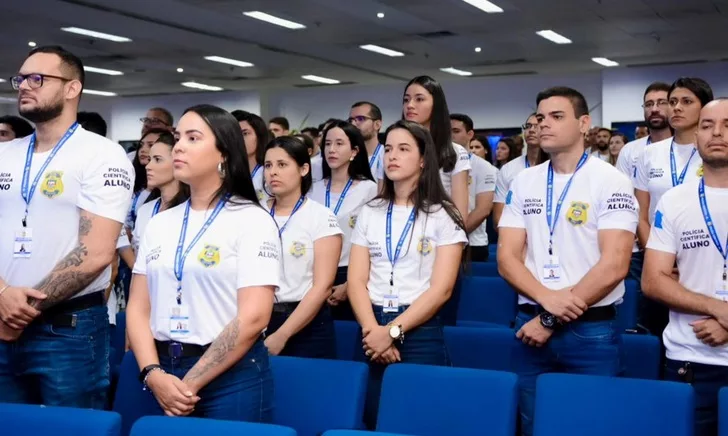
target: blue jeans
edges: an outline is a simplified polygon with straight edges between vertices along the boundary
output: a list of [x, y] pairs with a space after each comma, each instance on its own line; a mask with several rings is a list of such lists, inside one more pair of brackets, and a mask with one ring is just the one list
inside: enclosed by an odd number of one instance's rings
[[[216, 378], [198, 393], [200, 400], [191, 416], [223, 420], [258, 422], [268, 423], [272, 421], [273, 401], [273, 380], [267, 351], [262, 340], [258, 340], [240, 361]], [[196, 364], [200, 357], [184, 357], [177, 359], [173, 359], [167, 356], [160, 356], [160, 364], [165, 371], [182, 379], [192, 367]], [[161, 407], [157, 404], [157, 413], [163, 415]]]
[[105, 408], [107, 392], [109, 385], [109, 325], [107, 309], [105, 304], [71, 313], [76, 315], [76, 327], [60, 327], [49, 324], [40, 319], [30, 324], [16, 342], [0, 342], [0, 402], [42, 404], [49, 406], [61, 406], [81, 408], [101, 409]]
[[[400, 353], [401, 361], [407, 363], [442, 366], [450, 366], [450, 361], [445, 344], [442, 319], [439, 314], [410, 332], [404, 332], [404, 343], [394, 342]], [[386, 365], [371, 362], [365, 354], [361, 342], [356, 346], [359, 350], [358, 360], [369, 363], [369, 374], [364, 421], [369, 429], [375, 429], [382, 381]], [[398, 313], [383, 313], [382, 306], [373, 306], [373, 311], [379, 325], [386, 325], [394, 321], [409, 306], [400, 306]]]
[[[334, 325], [333, 320], [329, 306], [325, 303], [312, 321], [289, 339], [280, 354], [282, 356], [313, 358], [336, 359], [336, 345]], [[294, 310], [279, 311], [277, 307], [273, 312], [265, 335], [270, 335], [276, 332], [290, 316]]]
[[[613, 321], [583, 322], [575, 321], [557, 329], [545, 345], [539, 348], [526, 345], [516, 338], [512, 353], [512, 363], [519, 378], [519, 404], [521, 415], [521, 429], [523, 435], [530, 436], [533, 432], [533, 421], [535, 402], [536, 379], [540, 374], [556, 372], [608, 376], [617, 376], [620, 370], [621, 337], [616, 331]], [[534, 317], [519, 311], [516, 318], [515, 328], [516, 332]]]
[[728, 386], [728, 367], [689, 362], [689, 367], [692, 373], [692, 381], [684, 375], [678, 374], [679, 369], [685, 366], [686, 362], [677, 361], [666, 359], [664, 376], [664, 380], [680, 382], [690, 382], [694, 389], [695, 395], [695, 436], [716, 436], [718, 432], [718, 392], [723, 387]]

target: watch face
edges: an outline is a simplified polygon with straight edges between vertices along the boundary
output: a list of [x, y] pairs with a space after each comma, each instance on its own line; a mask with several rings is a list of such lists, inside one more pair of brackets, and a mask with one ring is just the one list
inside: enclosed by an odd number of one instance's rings
[[391, 326], [389, 332], [390, 336], [394, 339], [396, 339], [400, 337], [401, 331], [400, 327], [398, 326]]
[[555, 318], [552, 314], [548, 313], [543, 313], [541, 316], [541, 320], [542, 324], [546, 327], [553, 327], [555, 324]]

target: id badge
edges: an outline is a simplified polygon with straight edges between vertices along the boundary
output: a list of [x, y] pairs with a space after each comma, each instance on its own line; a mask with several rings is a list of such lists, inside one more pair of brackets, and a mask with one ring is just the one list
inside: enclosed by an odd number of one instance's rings
[[394, 294], [386, 294], [384, 297], [383, 313], [396, 313], [399, 311], [399, 307], [398, 296]]
[[14, 251], [13, 258], [30, 258], [32, 253], [32, 229], [23, 227], [15, 232], [14, 245]]
[[549, 260], [543, 267], [543, 279], [544, 283], [552, 283], [560, 281], [561, 277], [561, 267], [559, 261], [558, 256], [550, 256]]
[[728, 290], [724, 289], [722, 287], [715, 291], [714, 296], [715, 298], [720, 300], [724, 302], [728, 301]]
[[190, 322], [189, 309], [187, 306], [174, 304], [170, 309], [169, 324], [170, 322], [170, 336], [173, 340], [187, 338], [190, 334]]

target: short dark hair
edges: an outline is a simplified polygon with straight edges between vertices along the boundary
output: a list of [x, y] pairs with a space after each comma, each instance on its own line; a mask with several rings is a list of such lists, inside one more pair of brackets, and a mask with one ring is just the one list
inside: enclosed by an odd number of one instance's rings
[[265, 147], [272, 138], [272, 136], [269, 131], [265, 122], [260, 116], [243, 110], [236, 110], [231, 113], [238, 122], [247, 122], [253, 130], [256, 136], [256, 153], [255, 151], [256, 163], [259, 165], [263, 165], [264, 161]]
[[37, 47], [30, 51], [26, 59], [38, 53], [53, 54], [57, 55], [61, 60], [61, 67], [71, 74], [71, 78], [76, 79], [84, 86], [85, 84], [85, 72], [81, 59], [72, 53], [57, 45], [49, 45], [47, 46], [43, 46]]
[[600, 127], [599, 129], [598, 127], [597, 133], [604, 131], [608, 132], [610, 135], [610, 136], [614, 134], [614, 132], [612, 130], [605, 127]]
[[320, 133], [319, 129], [317, 127], [309, 126], [311, 127], [307, 127], [301, 130], [301, 133], [310, 133], [312, 136], [317, 137]]
[[351, 106], [351, 108], [354, 108], [366, 105], [370, 106], [369, 116], [374, 120], [382, 120], [382, 114], [380, 108], [376, 105], [370, 102], [366, 101], [358, 101]]
[[290, 128], [289, 121], [284, 117], [278, 116], [280, 117], [274, 117], [269, 120], [269, 124], [271, 123], [276, 124], [282, 126], [285, 130], [289, 130]]
[[282, 136], [274, 139], [266, 146], [266, 152], [271, 149], [276, 148], [281, 148], [301, 167], [306, 163], [310, 169], [306, 175], [301, 177], [301, 195], [304, 196], [309, 192], [313, 183], [312, 176], [312, 167], [308, 150], [303, 141], [295, 137], [289, 136]]
[[8, 115], [0, 117], [0, 124], [6, 124], [10, 126], [14, 133], [16, 138], [20, 138], [28, 136], [32, 134], [35, 130], [33, 126], [29, 122], [24, 119], [17, 116]]
[[578, 91], [572, 88], [560, 86], [549, 88], [539, 93], [537, 97], [537, 106], [542, 101], [554, 97], [563, 97], [569, 99], [574, 110], [575, 117], [578, 118], [585, 115], [589, 115], [589, 109], [585, 97]]
[[325, 121], [325, 122], [320, 124], [318, 127], [319, 132], [323, 132], [329, 124], [330, 124], [339, 120], [335, 118], [330, 118]]
[[474, 128], [474, 124], [472, 119], [468, 116], [464, 114], [456, 113], [450, 114], [450, 116], [451, 121], [452, 120], [459, 121], [463, 123], [466, 129], [466, 131], [472, 131]]
[[315, 149], [315, 144], [312, 138], [308, 136], [301, 133], [298, 134], [292, 135], [293, 137], [298, 139], [303, 142], [307, 149], [312, 151], [313, 153], [314, 147]]
[[163, 116], [164, 117], [166, 122], [170, 127], [174, 126], [174, 119], [170, 111], [165, 108], [161, 107], [154, 107], [149, 109], [149, 111], [151, 111], [160, 112]]
[[713, 91], [709, 84], [703, 79], [695, 77], [681, 77], [674, 82], [670, 88], [668, 93], [668, 97], [678, 88], [683, 88], [687, 89], [695, 95], [701, 101], [701, 107], [713, 100]]
[[95, 112], [79, 112], [77, 115], [77, 122], [86, 130], [97, 134], [106, 138], [107, 134], [107, 124], [103, 118], [99, 113]]
[[664, 82], [657, 81], [652, 83], [646, 88], [646, 89], [644, 93], [643, 98], [644, 99], [648, 93], [658, 91], [663, 91], [667, 93], [671, 92], [670, 91], [670, 85]]

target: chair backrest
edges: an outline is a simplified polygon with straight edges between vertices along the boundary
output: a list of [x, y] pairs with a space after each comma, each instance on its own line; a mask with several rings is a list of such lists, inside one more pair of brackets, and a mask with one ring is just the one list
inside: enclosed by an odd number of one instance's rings
[[502, 371], [511, 371], [511, 355], [512, 347], [515, 341], [515, 332], [509, 328], [481, 328], [459, 327], [445, 327], [444, 332], [446, 346], [453, 366], [464, 368], [484, 369]]
[[515, 432], [517, 400], [517, 375], [505, 372], [459, 368], [406, 364], [389, 365], [384, 374], [377, 424], [377, 431], [427, 436], [487, 434], [491, 436], [512, 436]]
[[694, 423], [694, 392], [690, 384], [649, 380], [565, 374], [544, 374], [537, 379], [534, 425], [534, 436], [603, 436], [626, 435], [657, 436], [692, 436]]
[[636, 280], [628, 279], [625, 282], [625, 292], [622, 303], [617, 306], [617, 311], [616, 326], [619, 332], [623, 332], [627, 329], [633, 329], [637, 326], [639, 309], [641, 297], [641, 292], [639, 289], [639, 284]]
[[0, 404], [0, 434], [7, 435], [42, 436], [57, 434], [80, 436], [94, 436], [98, 435], [115, 436], [120, 435], [121, 418], [118, 413], [86, 409], [18, 404]]
[[130, 351], [125, 354], [119, 369], [119, 379], [117, 384], [115, 396], [113, 404], [113, 410], [121, 415], [122, 420], [121, 427], [121, 436], [128, 436], [135, 421], [144, 416], [151, 415], [158, 415], [162, 413], [161, 409], [153, 395], [150, 391], [143, 390], [143, 386], [138, 380], [139, 368], [137, 362], [132, 352]]
[[276, 425], [233, 421], [224, 421], [211, 419], [167, 417], [158, 416], [154, 417], [145, 417], [138, 420], [134, 425], [131, 431], [131, 436], [160, 436], [164, 435], [185, 436], [216, 435], [225, 435], [229, 436], [244, 435], [269, 436], [296, 436], [296, 431], [290, 428]]
[[489, 277], [499, 277], [497, 262], [488, 262], [471, 262], [470, 267], [470, 272], [472, 276]]
[[461, 293], [459, 302], [457, 320], [478, 321], [508, 326], [514, 321], [517, 309], [517, 293], [500, 277], [485, 277], [467, 276], [462, 278]]
[[361, 430], [331, 430], [324, 432], [322, 436], [409, 436], [407, 435], [397, 434], [393, 433], [377, 432], [373, 432]]
[[361, 428], [362, 424], [368, 372], [368, 366], [364, 363], [358, 362], [273, 356], [270, 361], [275, 383], [275, 406], [273, 423], [294, 428], [300, 436], [310, 436], [319, 435], [324, 431], [331, 429], [352, 429]]
[[728, 387], [720, 388], [719, 395], [719, 405], [718, 418], [719, 436], [728, 436]]
[[358, 323], [353, 321], [344, 321], [339, 320], [334, 321], [336, 342], [336, 355], [338, 360], [354, 361], [356, 357], [356, 352], [361, 348], [361, 329]]
[[625, 377], [658, 380], [659, 376], [661, 351], [659, 338], [651, 335], [627, 334], [622, 334], [622, 349], [621, 358], [624, 370], [623, 376]]

